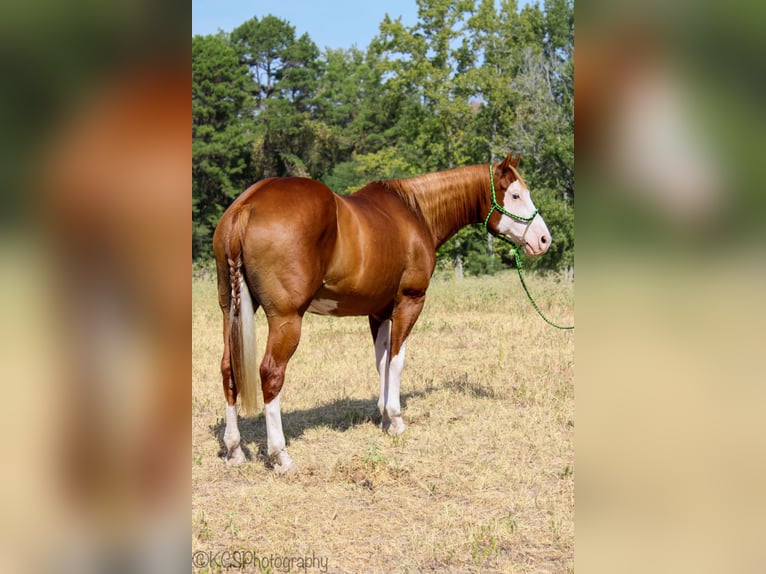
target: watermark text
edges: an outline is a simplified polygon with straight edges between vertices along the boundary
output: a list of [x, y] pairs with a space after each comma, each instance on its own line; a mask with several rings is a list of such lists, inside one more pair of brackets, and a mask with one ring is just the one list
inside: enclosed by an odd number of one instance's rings
[[317, 556], [312, 550], [311, 555], [299, 556], [293, 556], [273, 554], [264, 554], [245, 549], [239, 550], [207, 551], [199, 550], [192, 553], [192, 567], [198, 569], [206, 568], [239, 569], [249, 566], [253, 566], [262, 570], [270, 570], [283, 572], [316, 571], [324, 573], [328, 572], [328, 557]]

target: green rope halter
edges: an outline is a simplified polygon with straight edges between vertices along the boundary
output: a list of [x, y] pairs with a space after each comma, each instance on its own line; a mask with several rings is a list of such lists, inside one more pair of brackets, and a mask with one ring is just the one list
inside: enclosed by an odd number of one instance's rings
[[493, 175], [492, 162], [489, 165], [489, 171], [491, 186], [491, 197], [492, 205], [484, 221], [484, 225], [488, 232], [509, 242], [511, 242], [503, 236], [495, 234], [489, 230], [488, 224], [490, 217], [495, 210], [499, 211], [502, 214], [515, 219], [526, 222], [528, 223], [527, 227], [540, 211], [536, 208], [532, 215], [528, 217], [521, 216], [511, 213], [504, 209], [504, 207], [497, 202]]
[[528, 217], [520, 216], [509, 212], [497, 202], [493, 174], [493, 167], [491, 161], [489, 167], [489, 171], [491, 186], [491, 197], [492, 205], [484, 221], [485, 228], [488, 233], [510, 244], [512, 253], [515, 259], [516, 266], [521, 284], [534, 308], [543, 320], [552, 326], [559, 329], [574, 329], [574, 325], [570, 326], [561, 326], [549, 320], [542, 312], [532, 297], [527, 286], [522, 273], [522, 260], [518, 248], [512, 241], [503, 235], [493, 232], [488, 225], [490, 217], [495, 210], [511, 218], [526, 222], [527, 225], [521, 239], [523, 239], [532, 221], [539, 214], [539, 209], [535, 209], [532, 215]]

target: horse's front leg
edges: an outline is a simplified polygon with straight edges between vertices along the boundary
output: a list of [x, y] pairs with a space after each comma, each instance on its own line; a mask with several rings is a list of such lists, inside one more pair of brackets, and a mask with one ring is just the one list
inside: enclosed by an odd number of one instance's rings
[[391, 323], [390, 319], [379, 321], [370, 315], [370, 326], [374, 342], [376, 359], [376, 367], [379, 375], [380, 387], [380, 392], [378, 406], [382, 416], [381, 425], [382, 430], [386, 431], [390, 428], [391, 421], [386, 409], [386, 404], [389, 393], [389, 364]]
[[401, 415], [400, 392], [401, 377], [405, 362], [406, 339], [396, 351], [391, 350], [391, 357], [388, 367], [388, 379], [387, 392], [384, 407], [382, 410], [383, 420], [382, 428], [390, 434], [399, 435], [405, 432], [406, 426]]
[[371, 326], [375, 342], [376, 358], [380, 380], [380, 386], [381, 390], [378, 405], [382, 415], [381, 428], [390, 434], [398, 435], [405, 432], [406, 426], [402, 418], [400, 396], [401, 376], [404, 368], [407, 338], [422, 309], [424, 302], [424, 294], [416, 297], [409, 296], [400, 298], [395, 305], [391, 319], [381, 322], [376, 331], [373, 319], [371, 317]]

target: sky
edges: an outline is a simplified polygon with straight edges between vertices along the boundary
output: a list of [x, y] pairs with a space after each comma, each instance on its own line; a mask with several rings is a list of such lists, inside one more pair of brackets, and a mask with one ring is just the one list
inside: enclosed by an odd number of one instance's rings
[[[199, 0], [192, 0], [192, 35], [216, 34], [220, 29], [228, 33], [247, 20], [255, 16], [259, 18], [271, 14], [289, 22], [295, 28], [297, 37], [306, 32], [321, 51], [327, 48], [350, 48], [354, 45], [361, 50], [366, 49], [372, 39], [379, 32], [379, 25], [387, 12], [393, 20], [400, 16], [407, 27], [418, 23], [417, 0]], [[526, 5], [530, 0], [519, 0], [519, 7]]]
[[253, 16], [261, 17], [271, 14], [287, 21], [296, 28], [296, 35], [300, 36], [305, 32], [319, 48], [349, 48], [354, 45], [363, 51], [377, 33], [379, 25], [387, 12], [394, 20], [401, 15], [404, 25], [414, 25], [417, 21], [417, 0], [389, 0], [381, 1], [359, 0], [192, 0], [192, 34], [214, 34], [220, 29], [229, 32]]

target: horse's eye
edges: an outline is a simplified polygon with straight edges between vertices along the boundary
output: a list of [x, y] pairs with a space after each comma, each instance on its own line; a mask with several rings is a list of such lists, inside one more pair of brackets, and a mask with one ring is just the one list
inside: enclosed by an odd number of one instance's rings
[[513, 193], [515, 194], [512, 194], [512, 198], [515, 199], [519, 199], [520, 197], [521, 196], [517, 193]]

